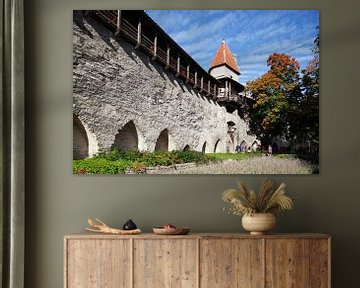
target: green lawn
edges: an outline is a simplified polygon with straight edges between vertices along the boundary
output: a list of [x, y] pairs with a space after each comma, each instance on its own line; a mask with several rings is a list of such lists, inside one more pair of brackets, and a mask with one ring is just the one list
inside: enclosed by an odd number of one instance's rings
[[230, 159], [241, 160], [248, 159], [254, 157], [258, 157], [264, 155], [260, 152], [254, 152], [248, 153], [244, 152], [246, 153], [210, 153], [205, 155], [208, 156], [210, 158], [218, 160], [225, 160]]
[[161, 166], [167, 166], [175, 164], [188, 163], [206, 164], [212, 161], [216, 161], [216, 159], [200, 152], [190, 151], [155, 152], [122, 151], [118, 150], [113, 150], [107, 153], [103, 153], [93, 158], [81, 160], [73, 160], [73, 174], [121, 174], [130, 169], [131, 170], [136, 173], [148, 167]]
[[[117, 149], [104, 153], [98, 155], [93, 158], [73, 161], [73, 174], [124, 174], [127, 170], [136, 173], [143, 171], [146, 167], [165, 166], [187, 163], [195, 163], [199, 165], [215, 163], [230, 159], [237, 160], [244, 160], [254, 158], [262, 157], [264, 154], [260, 152], [244, 153], [209, 153], [205, 154], [200, 152], [192, 151], [153, 152], [123, 151]], [[286, 159], [295, 159], [297, 155], [291, 154], [279, 154], [272, 157]]]

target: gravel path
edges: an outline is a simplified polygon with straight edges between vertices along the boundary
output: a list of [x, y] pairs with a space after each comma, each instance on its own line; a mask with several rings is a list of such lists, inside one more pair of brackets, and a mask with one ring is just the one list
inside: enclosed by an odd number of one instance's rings
[[298, 159], [284, 159], [273, 157], [268, 157], [265, 156], [261, 157], [251, 158], [243, 160], [226, 160], [213, 164], [199, 166], [167, 171], [157, 171], [157, 174], [311, 174], [314, 168], [314, 167]]

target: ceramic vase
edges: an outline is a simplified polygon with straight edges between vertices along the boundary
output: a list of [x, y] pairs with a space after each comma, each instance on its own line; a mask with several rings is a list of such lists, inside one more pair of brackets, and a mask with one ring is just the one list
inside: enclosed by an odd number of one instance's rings
[[275, 228], [276, 224], [276, 218], [274, 214], [270, 213], [255, 213], [251, 215], [243, 215], [242, 220], [242, 225], [245, 230], [249, 231], [251, 235], [262, 235]]

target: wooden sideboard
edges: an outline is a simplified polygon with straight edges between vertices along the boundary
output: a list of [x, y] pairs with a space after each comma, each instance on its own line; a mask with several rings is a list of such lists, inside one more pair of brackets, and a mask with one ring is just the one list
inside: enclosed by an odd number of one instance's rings
[[132, 236], [121, 236], [90, 234], [66, 235], [64, 241], [64, 288], [71, 288], [172, 288], [176, 287], [187, 288], [297, 288], [327, 288], [331, 287], [330, 237], [322, 234], [274, 234], [262, 236], [252, 236], [245, 234], [207, 234], [203, 233], [180, 236], [161, 236], [153, 234], [144, 234]]

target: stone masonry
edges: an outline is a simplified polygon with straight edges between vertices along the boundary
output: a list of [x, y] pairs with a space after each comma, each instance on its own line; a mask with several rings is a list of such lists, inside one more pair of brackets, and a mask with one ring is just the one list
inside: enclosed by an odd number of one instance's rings
[[[101, 151], [106, 151], [115, 146], [143, 151], [154, 151], [156, 146], [163, 150], [182, 150], [186, 147], [193, 150], [207, 152], [234, 152], [236, 145], [244, 141], [250, 146], [257, 140], [253, 137], [247, 134], [248, 127], [244, 120], [239, 117], [237, 110], [233, 113], [228, 113], [224, 107], [220, 107], [217, 103], [201, 95], [190, 86], [155, 62], [121, 38], [115, 38], [112, 32], [96, 21], [90, 18], [85, 18], [81, 13], [74, 14], [73, 41], [73, 69], [74, 159], [90, 157]], [[231, 136], [228, 123], [233, 124]]]

